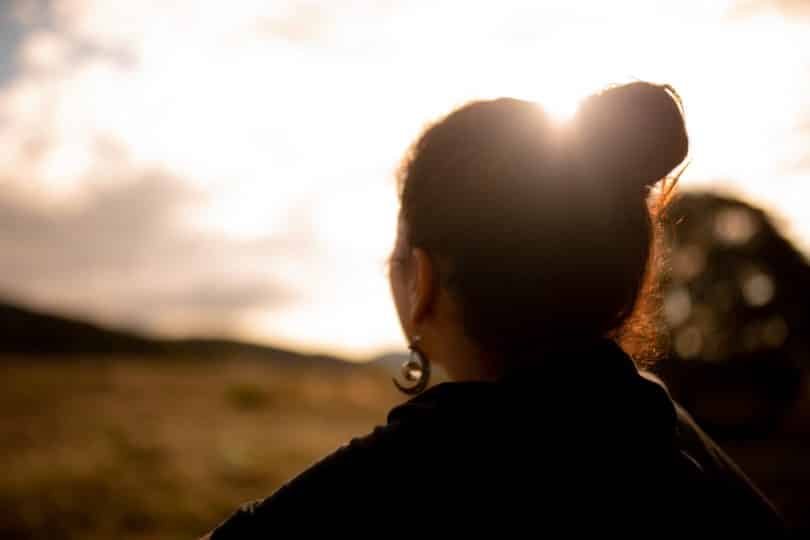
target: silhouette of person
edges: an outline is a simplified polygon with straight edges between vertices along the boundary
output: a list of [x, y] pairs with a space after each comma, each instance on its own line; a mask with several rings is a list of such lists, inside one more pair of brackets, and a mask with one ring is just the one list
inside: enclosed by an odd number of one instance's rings
[[[585, 99], [571, 121], [557, 123], [532, 102], [507, 98], [469, 103], [430, 126], [412, 145], [398, 173], [400, 205], [397, 238], [390, 260], [389, 276], [394, 304], [412, 355], [397, 386], [416, 396], [390, 411], [386, 424], [336, 450], [263, 500], [247, 503], [210, 533], [210, 539], [265, 538], [278, 531], [326, 531], [337, 534], [497, 532], [498, 536], [580, 537], [586, 534], [694, 538], [712, 535], [778, 538], [786, 533], [780, 516], [730, 459], [695, 424], [660, 385], [638, 370], [656, 357], [656, 283], [663, 254], [658, 238], [661, 219], [689, 149], [681, 102], [672, 87], [638, 82], [608, 88]], [[431, 363], [442, 365], [452, 380], [427, 388]]]

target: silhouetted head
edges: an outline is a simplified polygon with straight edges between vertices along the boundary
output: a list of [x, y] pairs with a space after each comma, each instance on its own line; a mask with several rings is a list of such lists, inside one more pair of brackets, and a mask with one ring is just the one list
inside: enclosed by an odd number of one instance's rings
[[639, 315], [653, 266], [657, 217], [672, 183], [653, 191], [687, 156], [688, 140], [679, 100], [671, 87], [639, 82], [609, 88], [584, 100], [572, 120], [557, 123], [535, 103], [507, 98], [469, 103], [429, 127], [415, 142], [404, 161], [398, 178], [401, 207], [397, 242], [393, 252], [390, 279], [399, 318], [407, 338], [422, 335], [424, 346], [438, 351], [450, 342], [480, 351], [495, 371], [517, 351], [565, 345], [573, 341], [608, 336], [622, 338], [643, 318]]

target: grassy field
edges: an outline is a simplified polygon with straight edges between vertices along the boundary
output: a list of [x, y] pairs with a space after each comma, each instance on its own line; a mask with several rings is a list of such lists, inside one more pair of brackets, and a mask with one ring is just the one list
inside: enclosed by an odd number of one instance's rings
[[[0, 478], [0, 539], [193, 539], [212, 527], [242, 502], [268, 495], [281, 483], [339, 445], [383, 422], [388, 409], [404, 399], [394, 391], [385, 372], [370, 368], [344, 370], [283, 367], [252, 361], [164, 362], [130, 359], [3, 360], [0, 382], [0, 458], [4, 473]], [[797, 443], [736, 441], [726, 448], [780, 505], [801, 521], [810, 508], [810, 452]]]
[[383, 372], [369, 369], [320, 371], [279, 367], [264, 363], [236, 361], [194, 363], [181, 361], [168, 363], [122, 359], [115, 361], [87, 360], [4, 362], [0, 391], [0, 459], [4, 473], [0, 478], [0, 539], [54, 539], [87, 538], [152, 539], [195, 538], [224, 518], [241, 502], [268, 495], [281, 483], [354, 435], [363, 434], [382, 421], [389, 407], [401, 400]]

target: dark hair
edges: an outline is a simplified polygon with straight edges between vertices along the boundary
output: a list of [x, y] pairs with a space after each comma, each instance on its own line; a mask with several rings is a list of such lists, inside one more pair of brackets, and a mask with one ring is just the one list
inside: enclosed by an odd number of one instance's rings
[[640, 314], [650, 293], [651, 261], [655, 258], [657, 219], [675, 180], [663, 187], [664, 196], [650, 197], [650, 190], [686, 158], [688, 141], [679, 98], [671, 87], [639, 82], [611, 87], [584, 100], [570, 123], [553, 122], [536, 103], [508, 98], [474, 102], [461, 107], [428, 128], [412, 146], [399, 171], [399, 191], [408, 244], [425, 249], [437, 262], [438, 278], [458, 302], [465, 332], [485, 350], [504, 355], [542, 344], [564, 344], [570, 341], [610, 334], [638, 349], [631, 341], [652, 321]]

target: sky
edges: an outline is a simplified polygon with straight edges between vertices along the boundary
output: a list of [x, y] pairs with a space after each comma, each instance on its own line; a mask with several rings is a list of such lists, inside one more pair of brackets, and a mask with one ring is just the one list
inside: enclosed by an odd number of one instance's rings
[[784, 231], [807, 252], [810, 247], [810, 8], [805, 0], [734, 0], [517, 2], [433, 1], [99, 0], [1, 0], [0, 5], [0, 298], [166, 336], [215, 334], [360, 358], [404, 346], [388, 288], [384, 263], [393, 243], [397, 210], [394, 171], [408, 145], [430, 121], [470, 100], [504, 95], [534, 100], [564, 119], [583, 96], [606, 85], [638, 79], [672, 84], [683, 98], [692, 147], [682, 188], [709, 188], [745, 198], [774, 213]]

